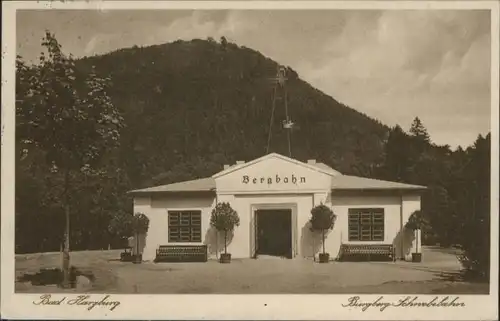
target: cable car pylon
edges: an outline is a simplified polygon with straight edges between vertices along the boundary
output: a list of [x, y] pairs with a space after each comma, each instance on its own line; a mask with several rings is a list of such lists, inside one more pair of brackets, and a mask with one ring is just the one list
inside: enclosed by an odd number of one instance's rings
[[288, 156], [292, 158], [291, 141], [291, 132], [295, 125], [291, 118], [289, 114], [288, 107], [288, 101], [286, 85], [286, 81], [288, 80], [286, 76], [286, 68], [282, 66], [278, 66], [277, 74], [275, 78], [271, 78], [275, 84], [273, 92], [272, 103], [272, 108], [269, 127], [268, 139], [267, 143], [266, 154], [268, 154], [270, 150], [270, 146], [272, 137], [272, 127], [274, 119], [274, 115], [276, 108], [276, 102], [278, 94], [278, 89], [281, 89], [283, 91], [283, 95], [285, 112], [285, 118], [282, 122], [283, 128], [286, 132], [287, 136], [288, 152]]

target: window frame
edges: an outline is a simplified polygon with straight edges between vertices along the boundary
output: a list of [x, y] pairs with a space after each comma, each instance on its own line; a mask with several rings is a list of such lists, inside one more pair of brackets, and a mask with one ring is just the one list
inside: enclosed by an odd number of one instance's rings
[[348, 242], [383, 242], [385, 239], [385, 208], [348, 208]]
[[167, 210], [168, 238], [168, 243], [202, 243], [202, 211], [199, 209], [176, 209], [174, 210]]

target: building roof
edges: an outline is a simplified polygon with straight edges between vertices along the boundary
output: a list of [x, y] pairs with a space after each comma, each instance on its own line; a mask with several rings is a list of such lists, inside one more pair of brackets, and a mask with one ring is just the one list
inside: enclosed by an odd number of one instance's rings
[[[424, 186], [414, 185], [368, 178], [344, 175], [332, 176], [332, 181], [331, 190], [402, 190], [421, 190], [426, 188]], [[205, 192], [216, 191], [215, 178], [209, 177], [208, 178], [204, 178], [165, 185], [130, 191], [131, 194], [154, 193], [170, 193], [193, 192]]]
[[153, 187], [135, 190], [130, 191], [131, 194], [144, 193], [172, 192], [204, 192], [215, 191], [215, 180], [211, 177], [207, 177], [209, 178], [204, 178], [187, 181], [170, 184]]
[[317, 163], [309, 164], [311, 165], [323, 170], [323, 171], [330, 172], [334, 175], [341, 175], [341, 173], [336, 170], [335, 170], [331, 167], [325, 164], [320, 162], [315, 162]]
[[426, 188], [423, 186], [406, 184], [397, 182], [387, 181], [354, 176], [344, 175], [323, 163], [317, 162], [305, 163], [276, 153], [272, 153], [256, 159], [249, 162], [233, 165], [226, 169], [210, 177], [175, 183], [171, 184], [141, 189], [130, 191], [131, 194], [154, 193], [172, 193], [195, 192], [216, 192], [216, 186], [215, 179], [219, 177], [269, 158], [278, 158], [308, 168], [315, 170], [327, 175], [331, 176], [331, 189], [336, 190], [421, 190]]
[[380, 180], [354, 176], [342, 175], [332, 177], [332, 190], [375, 190], [394, 189], [417, 190], [421, 190], [427, 187], [421, 186], [389, 181]]
[[228, 174], [235, 171], [239, 170], [270, 158], [277, 158], [282, 160], [288, 162], [307, 168], [329, 175], [336, 175], [341, 173], [334, 170], [330, 167], [322, 163], [315, 163], [311, 164], [306, 162], [307, 163], [292, 158], [281, 155], [277, 153], [271, 153], [253, 160], [239, 164], [234, 165], [217, 173], [212, 176], [213, 178], [217, 178]]

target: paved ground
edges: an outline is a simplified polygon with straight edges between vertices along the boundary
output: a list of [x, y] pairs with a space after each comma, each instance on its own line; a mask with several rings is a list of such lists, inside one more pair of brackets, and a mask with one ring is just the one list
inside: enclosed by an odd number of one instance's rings
[[[123, 263], [117, 260], [120, 251], [89, 251], [72, 253], [72, 264], [80, 268], [90, 270], [96, 275], [96, 280], [89, 292], [123, 293], [241, 293], [245, 294], [272, 293], [383, 293], [391, 294], [404, 293], [428, 294], [433, 293], [488, 293], [488, 284], [468, 283], [457, 279], [460, 269], [460, 265], [454, 254], [448, 250], [433, 248], [423, 248], [424, 263], [398, 262], [332, 262], [328, 264], [320, 264], [304, 259], [289, 260], [285, 259], [233, 260], [231, 264], [221, 264], [216, 261], [210, 261], [206, 263], [145, 263], [141, 264]], [[55, 253], [20, 255], [16, 257], [16, 275], [35, 272], [41, 268], [58, 267], [60, 263], [60, 254]], [[26, 283], [16, 282], [16, 292], [48, 292], [59, 291], [56, 287], [36, 286]]]

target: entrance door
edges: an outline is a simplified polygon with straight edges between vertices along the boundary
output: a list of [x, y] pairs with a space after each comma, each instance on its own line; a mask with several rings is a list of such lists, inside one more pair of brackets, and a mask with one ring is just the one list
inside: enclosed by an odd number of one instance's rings
[[268, 209], [264, 210], [258, 210], [255, 212], [256, 218], [256, 240], [257, 244], [256, 255], [268, 255], [292, 258], [292, 211], [289, 209]]

